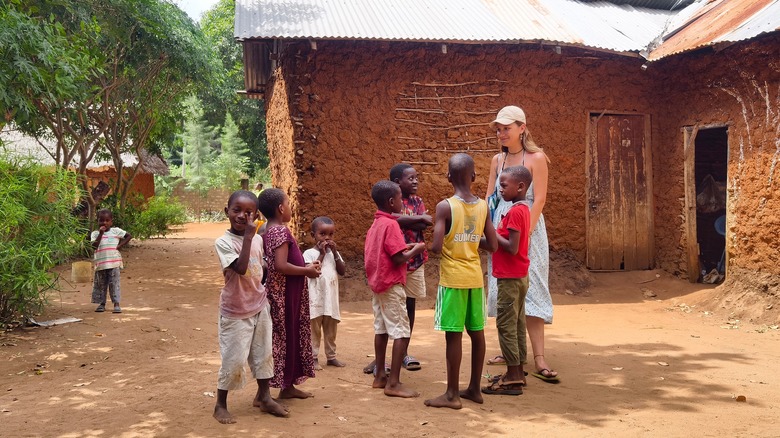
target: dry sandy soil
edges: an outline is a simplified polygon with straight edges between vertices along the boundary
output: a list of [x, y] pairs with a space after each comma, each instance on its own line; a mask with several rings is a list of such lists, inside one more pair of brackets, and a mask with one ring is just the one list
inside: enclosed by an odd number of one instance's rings
[[[39, 321], [74, 315], [84, 321], [47, 328], [29, 327], [0, 335], [0, 435], [57, 437], [212, 436], [447, 436], [528, 435], [567, 436], [780, 436], [780, 385], [773, 371], [780, 360], [780, 333], [775, 327], [731, 319], [727, 309], [701, 310], [717, 291], [711, 287], [686, 283], [655, 271], [593, 275], [594, 281], [585, 291], [555, 292], [555, 323], [547, 328], [548, 360], [560, 373], [562, 382], [555, 386], [530, 377], [526, 393], [520, 396], [486, 396], [483, 406], [466, 401], [461, 411], [424, 407], [423, 399], [441, 394], [445, 386], [443, 334], [432, 331], [433, 301], [422, 301], [411, 350], [423, 363], [422, 371], [402, 372], [403, 382], [423, 393], [419, 399], [391, 399], [370, 387], [370, 377], [360, 372], [372, 351], [372, 319], [368, 294], [360, 274], [354, 272], [341, 283], [345, 299], [338, 339], [339, 357], [349, 365], [345, 368], [328, 367], [301, 387], [316, 394], [313, 399], [289, 401], [290, 418], [274, 418], [251, 407], [255, 385], [231, 393], [228, 404], [239, 423], [221, 426], [212, 417], [216, 376], [220, 361], [216, 339], [218, 292], [221, 280], [212, 241], [227, 227], [223, 224], [193, 224], [171, 238], [134, 243], [125, 253], [126, 267], [122, 279], [124, 314], [94, 313], [89, 284], [64, 285], [66, 290], [51, 297], [51, 306]], [[493, 320], [487, 331], [488, 357], [499, 352]], [[460, 382], [466, 384], [469, 357], [466, 343]], [[502, 368], [489, 365], [484, 372], [497, 374]], [[645, 299], [643, 288], [658, 296]]]

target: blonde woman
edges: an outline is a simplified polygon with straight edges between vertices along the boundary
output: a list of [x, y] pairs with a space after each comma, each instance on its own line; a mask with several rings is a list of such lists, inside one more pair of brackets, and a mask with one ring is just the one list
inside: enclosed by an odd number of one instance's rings
[[[529, 248], [529, 288], [525, 302], [526, 323], [534, 358], [535, 371], [531, 374], [547, 382], [558, 383], [557, 372], [552, 369], [545, 359], [544, 346], [544, 325], [552, 323], [553, 309], [548, 283], [549, 261], [548, 240], [542, 211], [546, 200], [548, 181], [548, 158], [541, 148], [535, 144], [526, 123], [526, 116], [523, 110], [516, 106], [507, 106], [500, 110], [495, 120], [490, 123], [491, 128], [495, 129], [502, 151], [492, 158], [486, 198], [493, 213], [493, 223], [497, 224], [505, 212], [511, 207], [512, 203], [503, 200], [500, 195], [492, 196], [496, 191], [498, 176], [504, 168], [522, 165], [530, 170], [533, 179], [526, 196], [527, 200], [531, 202], [530, 217], [531, 234]], [[496, 280], [492, 275], [492, 267], [489, 260], [488, 275], [488, 315], [496, 316], [497, 285]], [[488, 361], [488, 364], [505, 364], [503, 357], [497, 356]]]

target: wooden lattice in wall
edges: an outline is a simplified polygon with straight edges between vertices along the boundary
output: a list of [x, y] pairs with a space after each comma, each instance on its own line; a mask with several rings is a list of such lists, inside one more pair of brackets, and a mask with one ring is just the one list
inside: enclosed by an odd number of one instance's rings
[[403, 154], [403, 161], [417, 166], [436, 165], [446, 162], [447, 156], [460, 152], [475, 154], [496, 154], [497, 146], [495, 134], [490, 131], [488, 124], [498, 111], [495, 103], [500, 101], [499, 87], [506, 81], [495, 80], [458, 83], [443, 83], [437, 82], [427, 83], [413, 82], [398, 94], [395, 118], [398, 128], [396, 143]]

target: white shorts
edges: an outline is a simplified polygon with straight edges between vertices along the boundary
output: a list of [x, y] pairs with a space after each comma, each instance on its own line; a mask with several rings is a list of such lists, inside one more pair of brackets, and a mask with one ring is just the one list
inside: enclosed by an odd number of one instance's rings
[[375, 334], [388, 334], [389, 338], [393, 339], [410, 338], [411, 334], [410, 326], [406, 306], [406, 296], [403, 285], [397, 283], [381, 294], [374, 293], [372, 299], [372, 304], [374, 316], [374, 328]]
[[419, 268], [412, 272], [407, 272], [405, 289], [406, 297], [411, 298], [418, 299], [426, 297], [426, 290], [424, 266], [422, 264]]
[[217, 389], [222, 390], [232, 390], [241, 389], [248, 381], [244, 365], [248, 362], [254, 379], [269, 379], [274, 376], [273, 368], [272, 345], [272, 325], [268, 305], [258, 313], [251, 317], [243, 319], [231, 319], [220, 315], [218, 327], [219, 344], [222, 361], [218, 376]]

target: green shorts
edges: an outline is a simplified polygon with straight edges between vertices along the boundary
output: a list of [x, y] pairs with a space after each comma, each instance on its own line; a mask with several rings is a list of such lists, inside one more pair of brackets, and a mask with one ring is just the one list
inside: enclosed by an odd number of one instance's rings
[[465, 329], [469, 331], [477, 331], [484, 330], [486, 323], [486, 305], [483, 288], [459, 289], [446, 287], [439, 285], [437, 294], [434, 321], [434, 329], [447, 332], [461, 332]]

